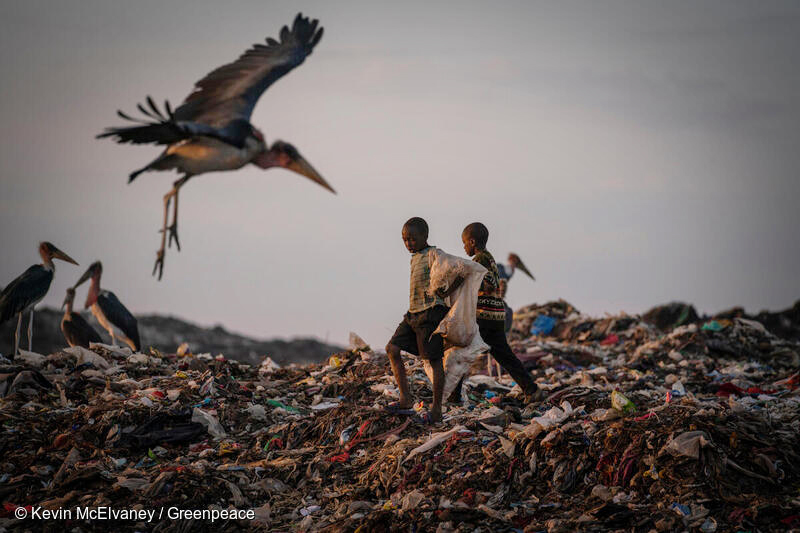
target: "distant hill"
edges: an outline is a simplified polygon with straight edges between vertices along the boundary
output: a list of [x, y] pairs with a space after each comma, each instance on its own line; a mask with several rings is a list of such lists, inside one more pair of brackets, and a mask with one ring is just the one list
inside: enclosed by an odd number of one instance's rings
[[[303, 364], [319, 362], [343, 348], [310, 338], [287, 340], [260, 340], [229, 332], [221, 326], [206, 328], [171, 316], [153, 315], [137, 316], [143, 347], [152, 346], [164, 352], [174, 352], [182, 342], [187, 342], [194, 353], [209, 352], [213, 355], [221, 353], [230, 358], [256, 365], [267, 355], [280, 364], [298, 363]], [[34, 328], [33, 351], [48, 355], [66, 346], [60, 327], [63, 312], [43, 307], [34, 313]], [[0, 354], [12, 353], [16, 319], [0, 325]], [[106, 342], [110, 343], [110, 338], [88, 311], [81, 315], [98, 331]], [[24, 315], [21, 336], [21, 347], [27, 350], [27, 315]]]

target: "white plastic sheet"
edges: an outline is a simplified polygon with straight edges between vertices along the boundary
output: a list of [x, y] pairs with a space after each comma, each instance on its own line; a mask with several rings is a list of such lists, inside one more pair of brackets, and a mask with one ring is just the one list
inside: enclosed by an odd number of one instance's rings
[[572, 415], [575, 411], [567, 400], [561, 403], [561, 407], [553, 407], [546, 412], [542, 416], [533, 418], [529, 426], [525, 428], [524, 432], [527, 436], [535, 438], [539, 434], [544, 431], [548, 431], [559, 426]]
[[409, 460], [417, 454], [424, 453], [445, 442], [453, 435], [460, 432], [469, 433], [473, 433], [462, 425], [458, 425], [447, 432], [433, 433], [427, 441], [410, 452], [403, 462], [405, 462]]

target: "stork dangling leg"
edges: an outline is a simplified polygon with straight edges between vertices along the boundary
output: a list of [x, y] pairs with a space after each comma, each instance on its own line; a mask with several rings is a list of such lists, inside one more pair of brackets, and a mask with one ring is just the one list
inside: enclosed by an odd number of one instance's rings
[[169, 228], [169, 235], [168, 246], [171, 247], [173, 237], [175, 242], [177, 250], [180, 251], [180, 244], [177, 231], [178, 211], [178, 204], [179, 190], [188, 180], [192, 178], [192, 175], [187, 174], [187, 175], [173, 183], [173, 189], [172, 193], [174, 196], [173, 221]]
[[[158, 280], [162, 278], [165, 251], [166, 247], [171, 247], [174, 238], [177, 250], [180, 251], [180, 244], [177, 229], [178, 205], [178, 197], [179, 189], [194, 175], [188, 174], [173, 183], [173, 187], [164, 197], [164, 215], [163, 220], [161, 244], [160, 248], [157, 252], [157, 257], [153, 271], [154, 276], [158, 271]], [[170, 204], [174, 196], [174, 203], [172, 224], [168, 226], [168, 217]]]

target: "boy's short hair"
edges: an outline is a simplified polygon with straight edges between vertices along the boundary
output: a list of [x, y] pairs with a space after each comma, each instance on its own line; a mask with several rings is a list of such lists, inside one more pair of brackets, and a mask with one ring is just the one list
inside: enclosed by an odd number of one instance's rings
[[485, 248], [488, 240], [489, 233], [487, 227], [483, 224], [479, 222], [474, 222], [465, 227], [462, 233], [475, 240], [476, 245], [480, 248]]
[[404, 227], [414, 231], [427, 238], [429, 230], [427, 222], [423, 219], [419, 217], [413, 217], [405, 222]]

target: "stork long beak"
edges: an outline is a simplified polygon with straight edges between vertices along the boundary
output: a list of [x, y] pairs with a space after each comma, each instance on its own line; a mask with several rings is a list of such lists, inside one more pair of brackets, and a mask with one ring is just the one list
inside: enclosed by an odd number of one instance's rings
[[533, 280], [535, 281], [535, 278], [527, 268], [519, 257], [515, 254], [511, 254], [509, 259], [513, 259], [516, 267], [526, 274]]
[[81, 277], [75, 284], [72, 289], [75, 289], [90, 278], [93, 272], [93, 268], [91, 266]]
[[78, 266], [77, 262], [62, 251], [54, 247], [53, 246], [52, 258], [57, 259], [63, 260], [63, 261], [71, 263]]
[[298, 154], [296, 158], [291, 160], [286, 167], [287, 169], [297, 173], [306, 177], [333, 193], [336, 194], [336, 192], [326, 181], [303, 157]]

